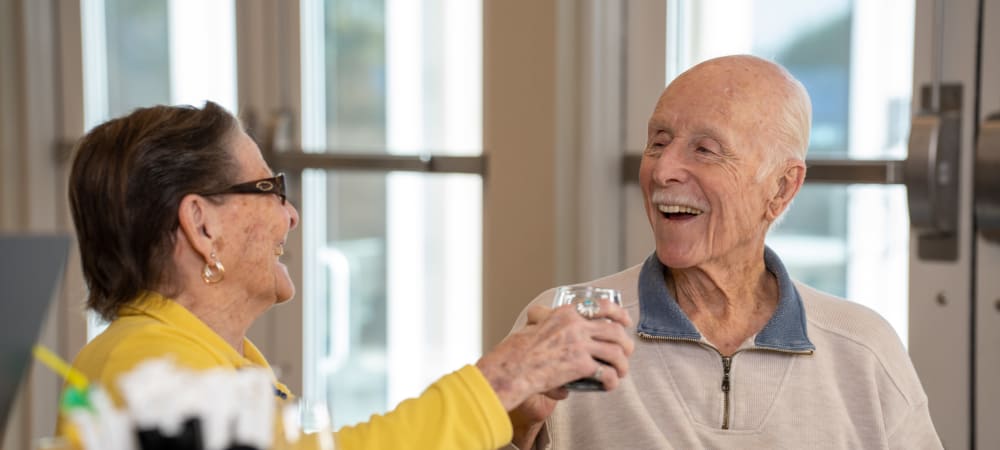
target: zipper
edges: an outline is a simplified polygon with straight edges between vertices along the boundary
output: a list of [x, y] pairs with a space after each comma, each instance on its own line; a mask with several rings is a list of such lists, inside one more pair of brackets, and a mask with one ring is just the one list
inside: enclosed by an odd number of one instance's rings
[[658, 336], [639, 331], [636, 333], [642, 338], [650, 340], [667, 341], [684, 341], [696, 343], [717, 353], [721, 357], [723, 368], [723, 374], [720, 388], [723, 394], [723, 416], [721, 429], [726, 430], [730, 429], [731, 401], [730, 402], [731, 380], [731, 369], [732, 361], [736, 354], [745, 351], [771, 351], [780, 353], [804, 355], [809, 355], [813, 354], [813, 350], [788, 350], [760, 347], [751, 347], [738, 350], [730, 356], [725, 356], [716, 348], [703, 342], [699, 339], [682, 338]]
[[721, 385], [721, 389], [723, 393], [723, 413], [722, 430], [728, 430], [730, 426], [730, 378], [730, 373], [732, 360], [732, 356], [722, 356], [723, 370], [723, 376]]
[[723, 395], [723, 417], [721, 429], [726, 430], [730, 429], [730, 392], [731, 388], [730, 375], [732, 360], [734, 355], [744, 350], [738, 350], [731, 356], [723, 356], [719, 350], [699, 340], [687, 338], [668, 337], [651, 335], [644, 332], [638, 331], [637, 334], [642, 338], [650, 340], [667, 341], [684, 341], [696, 343], [715, 352], [721, 357], [723, 366], [723, 375], [721, 384], [721, 388]]
[[688, 338], [671, 337], [652, 335], [642, 331], [636, 331], [637, 335], [644, 339], [658, 341], [677, 341], [690, 342], [705, 346], [710, 348], [712, 347], [706, 345], [698, 339]]

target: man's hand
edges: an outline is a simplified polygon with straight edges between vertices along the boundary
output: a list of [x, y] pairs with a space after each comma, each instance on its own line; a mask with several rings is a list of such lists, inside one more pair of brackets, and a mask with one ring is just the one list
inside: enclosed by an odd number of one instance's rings
[[542, 427], [546, 418], [552, 413], [558, 401], [568, 397], [569, 391], [564, 388], [558, 388], [543, 394], [534, 394], [509, 413], [512, 424], [513, 432], [512, 443], [520, 449], [525, 450], [530, 449]]

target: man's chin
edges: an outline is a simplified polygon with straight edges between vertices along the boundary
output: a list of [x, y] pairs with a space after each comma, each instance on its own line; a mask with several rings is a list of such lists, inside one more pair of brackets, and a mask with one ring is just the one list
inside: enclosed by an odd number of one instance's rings
[[677, 246], [666, 244], [658, 244], [656, 252], [657, 257], [664, 266], [677, 269], [682, 269], [695, 266], [698, 262], [691, 249], [680, 250]]

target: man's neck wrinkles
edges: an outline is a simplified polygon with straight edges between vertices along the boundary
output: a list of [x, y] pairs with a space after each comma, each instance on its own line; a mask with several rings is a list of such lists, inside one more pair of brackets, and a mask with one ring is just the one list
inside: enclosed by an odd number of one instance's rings
[[764, 284], [766, 269], [762, 261], [755, 261], [740, 265], [712, 266], [687, 269], [670, 269], [675, 297], [682, 307], [687, 303], [701, 311], [716, 314], [729, 315], [731, 309], [748, 310], [756, 309], [762, 293], [767, 290]]

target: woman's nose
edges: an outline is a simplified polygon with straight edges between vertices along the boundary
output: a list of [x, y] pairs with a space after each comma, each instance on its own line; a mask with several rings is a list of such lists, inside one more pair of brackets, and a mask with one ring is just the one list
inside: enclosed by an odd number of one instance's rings
[[290, 230], [295, 229], [300, 220], [299, 214], [297, 209], [291, 201], [287, 201], [285, 204], [286, 208], [288, 208], [289, 212], [290, 222]]

